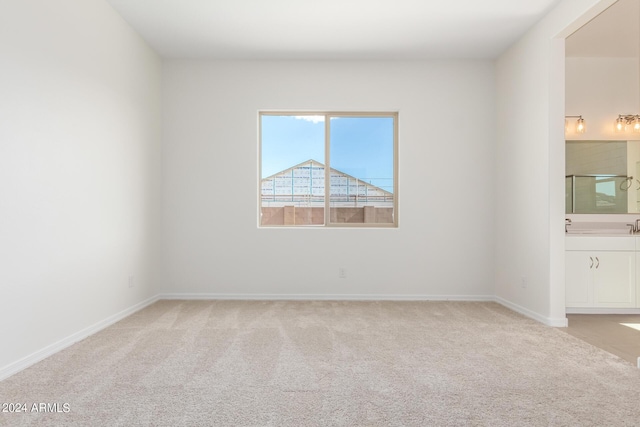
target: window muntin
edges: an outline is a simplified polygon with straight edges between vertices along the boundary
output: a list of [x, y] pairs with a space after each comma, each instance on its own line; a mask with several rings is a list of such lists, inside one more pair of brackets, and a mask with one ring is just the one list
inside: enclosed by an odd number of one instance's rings
[[260, 133], [259, 142], [260, 191], [259, 196], [259, 226], [341, 226], [392, 227], [397, 225], [397, 113], [297, 113], [261, 112], [259, 116]]

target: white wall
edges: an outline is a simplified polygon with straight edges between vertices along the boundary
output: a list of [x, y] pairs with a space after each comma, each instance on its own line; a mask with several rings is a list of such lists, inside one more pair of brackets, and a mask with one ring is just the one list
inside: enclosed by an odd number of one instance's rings
[[[500, 191], [496, 207], [496, 296], [506, 304], [552, 325], [566, 325], [564, 306], [564, 74], [564, 38], [608, 5], [614, 0], [564, 0], [520, 40], [497, 59], [496, 67], [498, 136], [497, 141], [497, 187]], [[526, 282], [526, 287], [522, 287], [522, 277]]]
[[[0, 373], [7, 373], [41, 350], [54, 347], [66, 338], [154, 295], [153, 260], [159, 219], [160, 111], [161, 65], [159, 59], [104, 0], [22, 0], [0, 2], [0, 229]], [[135, 275], [135, 287], [128, 289], [128, 275]]]
[[640, 74], [638, 58], [593, 58], [571, 57], [566, 59], [566, 115], [582, 115], [586, 122], [587, 126], [585, 133], [575, 133], [573, 125], [575, 119], [570, 119], [571, 126], [566, 135], [566, 139], [577, 140], [635, 140], [640, 139], [640, 135], [632, 132], [614, 133], [614, 122], [619, 114], [640, 114]]
[[[494, 135], [494, 67], [491, 61], [429, 62], [212, 62], [167, 61], [164, 68], [163, 103], [165, 107], [164, 120], [163, 192], [164, 214], [164, 292], [218, 296], [326, 297], [337, 296], [383, 297], [424, 296], [478, 298], [493, 295]], [[258, 178], [257, 173], [257, 114], [259, 110], [278, 110], [399, 111], [399, 229], [257, 229]], [[338, 267], [347, 268], [347, 279], [338, 279]]]

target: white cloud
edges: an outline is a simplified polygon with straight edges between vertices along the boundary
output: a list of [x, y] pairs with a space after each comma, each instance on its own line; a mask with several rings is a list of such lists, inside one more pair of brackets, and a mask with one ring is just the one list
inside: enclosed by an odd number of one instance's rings
[[311, 122], [315, 124], [324, 122], [324, 116], [305, 115], [303, 116], [294, 116], [295, 119], [303, 120]]

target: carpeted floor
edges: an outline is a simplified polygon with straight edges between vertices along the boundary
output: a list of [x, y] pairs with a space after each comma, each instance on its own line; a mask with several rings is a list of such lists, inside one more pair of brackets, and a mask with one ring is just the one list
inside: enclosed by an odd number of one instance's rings
[[[0, 403], [26, 403], [27, 413], [0, 413], [0, 425], [95, 426], [585, 426], [640, 426], [640, 371], [628, 363], [567, 334], [521, 316], [495, 303], [433, 302], [160, 301], [93, 336], [0, 383]], [[31, 412], [34, 403], [48, 403], [59, 412]]]

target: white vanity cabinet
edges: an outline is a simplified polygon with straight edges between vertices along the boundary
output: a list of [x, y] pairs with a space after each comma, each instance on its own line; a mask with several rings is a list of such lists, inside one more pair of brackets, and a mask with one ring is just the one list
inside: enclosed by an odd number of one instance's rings
[[566, 278], [565, 282], [566, 294], [566, 306], [572, 308], [637, 308], [636, 293], [637, 284], [636, 277], [636, 264], [640, 257], [636, 252], [636, 239], [631, 236], [602, 237], [582, 236], [567, 236], [566, 241], [566, 251], [565, 258]]

